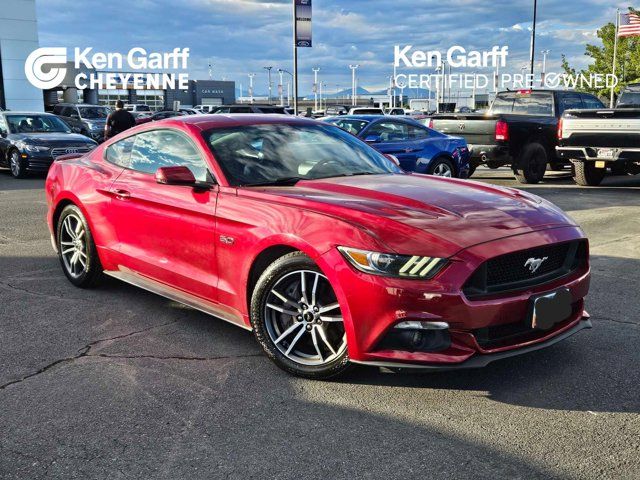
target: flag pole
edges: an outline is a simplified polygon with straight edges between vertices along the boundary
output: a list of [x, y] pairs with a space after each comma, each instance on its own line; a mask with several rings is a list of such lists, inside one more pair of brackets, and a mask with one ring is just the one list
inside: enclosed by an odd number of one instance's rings
[[614, 44], [613, 61], [612, 70], [612, 84], [610, 94], [610, 108], [614, 107], [614, 88], [613, 78], [615, 78], [616, 70], [616, 63], [618, 42], [619, 24], [620, 15], [620, 11], [621, 10], [617, 9], [616, 18], [616, 22]]

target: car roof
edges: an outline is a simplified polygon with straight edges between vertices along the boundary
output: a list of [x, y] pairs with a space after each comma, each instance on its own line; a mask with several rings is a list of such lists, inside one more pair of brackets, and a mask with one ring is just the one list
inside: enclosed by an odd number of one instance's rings
[[81, 103], [75, 103], [61, 102], [56, 104], [53, 106], [72, 106], [81, 107], [79, 106], [86, 107], [107, 107], [108, 109], [108, 106], [104, 105], [93, 104]]
[[7, 110], [9, 111], [0, 111], [0, 113], [7, 115], [37, 115], [56, 116], [53, 114], [48, 112], [26, 111], [13, 111]]
[[284, 114], [273, 114], [269, 115], [259, 114], [201, 114], [197, 115], [192, 115], [176, 117], [161, 121], [156, 124], [173, 125], [192, 125], [202, 130], [240, 126], [245, 126], [271, 124], [323, 125], [323, 123], [312, 119]]

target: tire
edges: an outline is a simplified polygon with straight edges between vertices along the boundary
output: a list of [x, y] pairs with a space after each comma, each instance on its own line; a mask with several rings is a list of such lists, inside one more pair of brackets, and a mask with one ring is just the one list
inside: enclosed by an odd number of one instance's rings
[[486, 164], [487, 167], [491, 169], [496, 169], [500, 168], [501, 164], [499, 162], [487, 161]]
[[574, 180], [578, 185], [585, 186], [598, 186], [602, 181], [606, 173], [606, 169], [602, 168], [602, 169], [595, 168], [595, 165], [591, 162], [579, 161], [581, 162], [574, 162]]
[[469, 164], [469, 170], [468, 177], [466, 178], [471, 178], [471, 177], [475, 172], [477, 168], [480, 164], [479, 163], [474, 161], [470, 161]]
[[426, 172], [431, 175], [440, 176], [448, 178], [456, 178], [456, 173], [455, 168], [450, 160], [446, 158], [441, 157], [433, 160], [430, 164]]
[[[269, 358], [280, 368], [296, 376], [312, 379], [326, 379], [342, 374], [350, 367], [343, 322], [333, 288], [317, 266], [310, 258], [301, 252], [293, 252], [277, 259], [261, 275], [252, 294], [251, 305], [251, 321], [255, 336]], [[303, 277], [306, 295], [302, 295]], [[313, 292], [317, 286], [315, 299]]]
[[11, 173], [13, 177], [19, 179], [26, 178], [27, 174], [27, 162], [20, 157], [20, 153], [14, 149], [9, 153], [8, 158], [8, 162]]
[[541, 144], [537, 143], [531, 143], [524, 147], [517, 161], [513, 167], [514, 174], [518, 182], [522, 184], [536, 184], [543, 180], [547, 165], [547, 152]]
[[63, 209], [56, 226], [56, 242], [60, 263], [65, 274], [72, 284], [80, 288], [90, 288], [96, 286], [100, 279], [103, 270], [92, 235], [87, 222], [80, 209], [75, 205], [68, 205]]

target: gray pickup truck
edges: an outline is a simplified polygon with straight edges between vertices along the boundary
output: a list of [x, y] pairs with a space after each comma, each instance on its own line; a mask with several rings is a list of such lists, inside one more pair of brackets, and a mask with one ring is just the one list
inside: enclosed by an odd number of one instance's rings
[[429, 123], [430, 127], [443, 133], [464, 137], [468, 144], [471, 152], [471, 174], [479, 164], [486, 164], [491, 169], [510, 164], [517, 180], [521, 183], [537, 183], [542, 180], [548, 164], [552, 170], [560, 170], [566, 162], [556, 156], [558, 120], [567, 109], [595, 108], [604, 108], [603, 104], [593, 95], [570, 91], [538, 90], [499, 91], [487, 114], [464, 113], [435, 115]]
[[558, 129], [558, 145], [556, 149], [558, 156], [573, 163], [574, 171], [574, 179], [577, 184], [585, 186], [596, 186], [601, 183], [608, 169], [616, 175], [640, 174], [640, 109], [619, 108], [617, 109], [575, 110], [566, 111], [560, 121]]

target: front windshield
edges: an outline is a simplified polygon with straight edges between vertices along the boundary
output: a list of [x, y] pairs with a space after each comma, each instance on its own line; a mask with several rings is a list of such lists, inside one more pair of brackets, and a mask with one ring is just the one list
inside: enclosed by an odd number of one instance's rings
[[358, 135], [365, 127], [369, 123], [368, 121], [353, 119], [347, 119], [335, 118], [327, 120], [328, 123], [331, 123], [348, 132], [354, 135]]
[[342, 176], [399, 173], [403, 172], [393, 162], [351, 135], [333, 126], [327, 125], [307, 125], [266, 124], [209, 130], [203, 133], [204, 138], [232, 186], [246, 186], [273, 183], [288, 179], [316, 179]]
[[79, 107], [80, 115], [82, 118], [91, 119], [98, 119], [107, 118], [111, 110], [107, 107]]
[[69, 127], [61, 120], [57, 117], [52, 115], [7, 115], [6, 119], [10, 130], [13, 133], [51, 133], [55, 132], [60, 133], [71, 133]]

